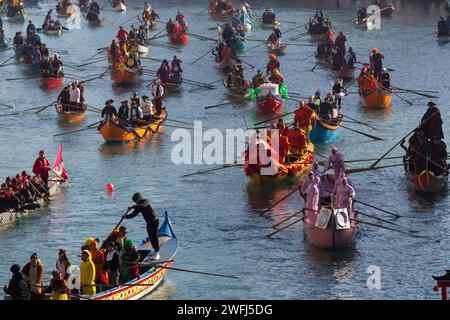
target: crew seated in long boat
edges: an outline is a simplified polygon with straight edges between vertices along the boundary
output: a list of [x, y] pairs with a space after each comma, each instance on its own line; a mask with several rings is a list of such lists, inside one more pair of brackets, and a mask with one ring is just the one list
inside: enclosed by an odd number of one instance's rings
[[22, 171], [22, 174], [17, 174], [14, 178], [7, 177], [4, 183], [1, 184], [0, 195], [0, 213], [10, 210], [18, 211], [33, 207], [32, 206], [38, 198], [46, 197], [49, 195], [48, 190], [43, 181], [38, 175], [31, 177], [26, 171]]
[[57, 102], [63, 107], [63, 111], [67, 112], [71, 111], [78, 112], [82, 112], [86, 110], [84, 95], [84, 87], [77, 81], [72, 83], [65, 86], [57, 98]]
[[41, 73], [42, 77], [51, 78], [63, 78], [64, 76], [63, 68], [63, 64], [58, 55], [56, 54], [52, 57], [46, 58], [42, 58], [41, 63]]

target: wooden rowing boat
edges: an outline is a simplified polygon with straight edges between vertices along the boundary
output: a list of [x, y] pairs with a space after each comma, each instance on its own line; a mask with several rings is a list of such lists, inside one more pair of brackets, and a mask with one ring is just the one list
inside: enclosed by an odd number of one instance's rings
[[277, 20], [275, 20], [275, 21], [271, 23], [266, 23], [262, 21], [264, 20], [260, 19], [258, 20], [261, 27], [261, 28], [266, 29], [271, 29], [277, 27], [279, 27], [281, 23]]
[[210, 5], [210, 6], [208, 9], [208, 13], [214, 18], [218, 20], [226, 20], [232, 18], [236, 10], [236, 9], [232, 4], [231, 7], [227, 10], [221, 10], [216, 7], [218, 6], [214, 6]]
[[111, 69], [111, 78], [116, 84], [123, 85], [133, 85], [138, 84], [140, 80], [143, 72], [143, 70], [141, 67], [133, 68], [129, 68], [124, 65], [126, 64], [120, 63], [117, 67], [116, 69]]
[[162, 282], [174, 260], [178, 249], [179, 243], [178, 239], [175, 234], [168, 215], [166, 212], [164, 221], [158, 231], [159, 240], [161, 245], [160, 250], [161, 262], [153, 260], [149, 260], [148, 256], [153, 250], [149, 238], [142, 241], [137, 247], [140, 257], [140, 261], [139, 276], [126, 283], [106, 291], [103, 291], [94, 295], [86, 296], [80, 296], [80, 300], [137, 300], [142, 298], [157, 288]]
[[246, 80], [244, 85], [239, 84], [235, 81], [238, 80], [235, 76], [232, 76], [232, 81], [231, 85], [227, 85], [229, 84], [223, 80], [222, 81], [224, 87], [229, 90], [232, 95], [237, 95], [243, 97], [246, 95], [249, 88], [248, 82]]
[[52, 88], [59, 87], [63, 85], [64, 78], [62, 77], [58, 77], [50, 76], [42, 74], [42, 76], [41, 81], [43, 86], [47, 88]]
[[30, 204], [26, 204], [23, 211], [16, 211], [13, 209], [8, 210], [0, 213], [0, 224], [10, 223], [14, 220], [25, 216], [37, 210], [42, 207], [51, 200], [51, 197], [57, 194], [59, 190], [60, 180], [51, 180], [48, 184], [48, 188], [50, 197], [41, 198], [37, 199], [37, 201]]
[[381, 16], [385, 17], [389, 17], [393, 16], [395, 9], [394, 5], [393, 4], [389, 4], [381, 9], [380, 12]]
[[435, 176], [434, 173], [428, 170], [424, 170], [419, 174], [410, 173], [408, 172], [405, 174], [410, 184], [415, 191], [422, 193], [436, 193], [441, 192], [447, 189], [448, 185], [448, 176], [446, 175]]
[[63, 28], [62, 24], [52, 28], [47, 28], [49, 29], [42, 31], [47, 35], [61, 35]]
[[268, 43], [267, 44], [266, 42], [266, 46], [271, 54], [272, 53], [273, 53], [277, 55], [283, 55], [285, 54], [285, 50], [287, 46], [287, 44]]
[[99, 130], [106, 142], [125, 142], [136, 141], [148, 137], [157, 132], [167, 118], [167, 112], [165, 108], [163, 108], [160, 117], [149, 124], [135, 126], [131, 126], [128, 124], [123, 124], [113, 121], [109, 118], [99, 126]]
[[391, 105], [391, 97], [390, 93], [381, 89], [378, 86], [373, 90], [364, 94], [359, 93], [365, 106], [369, 108], [389, 108]]
[[[321, 207], [318, 213], [310, 210], [305, 210], [306, 214], [306, 217], [303, 221], [304, 228], [307, 239], [315, 247], [326, 249], [347, 247], [354, 241], [358, 224], [350, 219], [356, 219], [358, 215], [356, 211], [352, 209], [351, 212], [347, 212], [347, 209], [331, 209], [325, 200], [325, 204]], [[335, 179], [333, 174], [326, 174], [321, 177], [321, 183], [325, 198], [330, 197], [330, 193], [326, 190], [334, 190]]]
[[66, 109], [65, 111], [62, 104], [55, 104], [55, 109], [59, 116], [62, 121], [72, 123], [76, 123], [81, 122], [85, 120], [85, 113], [87, 109], [87, 105], [85, 103], [81, 106], [66, 105]]
[[[298, 177], [303, 178], [310, 169], [311, 171], [312, 163], [314, 160], [314, 144], [309, 141], [307, 145], [306, 151], [302, 154], [301, 158], [297, 158], [292, 162], [284, 164], [274, 164], [276, 169], [274, 174], [263, 175], [261, 169], [262, 171], [263, 166], [259, 164], [250, 164], [247, 159], [244, 168], [245, 173], [253, 184], [266, 184], [282, 182], [287, 180], [291, 178]], [[260, 143], [267, 144], [267, 142], [257, 142]]]
[[118, 12], [126, 12], [127, 8], [127, 7], [123, 2], [119, 1], [119, 2], [116, 6], [112, 6], [112, 10]]
[[284, 105], [284, 101], [282, 97], [279, 93], [279, 85], [271, 83], [264, 83], [257, 88], [259, 88], [259, 92], [256, 98], [257, 107], [261, 112], [268, 113], [277, 113], [281, 111]]
[[339, 117], [331, 121], [327, 121], [323, 119], [319, 118], [312, 123], [312, 129], [309, 134], [310, 140], [314, 143], [323, 143], [330, 142], [334, 140], [339, 137], [341, 133], [341, 129], [340, 125], [342, 121], [342, 114]]
[[89, 25], [93, 27], [100, 27], [104, 26], [105, 19], [100, 17], [97, 18], [99, 19], [93, 20], [87, 20]]

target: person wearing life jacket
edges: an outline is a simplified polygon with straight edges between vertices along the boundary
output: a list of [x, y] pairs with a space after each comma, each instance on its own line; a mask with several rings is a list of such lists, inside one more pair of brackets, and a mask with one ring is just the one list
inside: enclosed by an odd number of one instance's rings
[[258, 70], [256, 75], [252, 78], [252, 84], [253, 88], [257, 88], [258, 87], [266, 82], [263, 72], [260, 70]]
[[80, 266], [80, 281], [81, 291], [83, 295], [96, 295], [96, 284], [95, 286], [96, 271], [95, 264], [93, 263], [91, 254], [89, 250], [83, 250], [81, 256], [82, 262]]
[[282, 84], [284, 80], [283, 77], [280, 72], [279, 69], [273, 69], [271, 72], [271, 76], [269, 78], [270, 82], [274, 83], [275, 84]]
[[108, 279], [107, 274], [104, 269], [105, 265], [105, 258], [104, 253], [100, 250], [98, 248], [98, 244], [96, 239], [92, 238], [88, 238], [85, 242], [85, 247], [87, 247], [91, 255], [92, 261], [94, 263], [95, 267], [95, 283], [98, 284], [108, 284]]
[[305, 102], [301, 101], [299, 104], [299, 108], [298, 109], [294, 111], [294, 122], [298, 125], [301, 130], [308, 132], [310, 132], [312, 128], [312, 122], [316, 120], [317, 116], [316, 114]]
[[267, 65], [266, 72], [268, 74], [272, 72], [273, 70], [281, 68], [280, 67], [280, 63], [277, 58], [275, 54], [270, 54], [269, 57], [269, 61]]
[[372, 54], [370, 57], [370, 65], [373, 72], [373, 74], [378, 81], [380, 81], [383, 64], [384, 55], [383, 55], [379, 52], [378, 48], [373, 48], [372, 50]]
[[289, 131], [287, 135], [290, 145], [290, 152], [295, 155], [299, 155], [302, 154], [306, 146], [307, 138], [307, 133], [303, 130], [295, 123], [293, 129]]

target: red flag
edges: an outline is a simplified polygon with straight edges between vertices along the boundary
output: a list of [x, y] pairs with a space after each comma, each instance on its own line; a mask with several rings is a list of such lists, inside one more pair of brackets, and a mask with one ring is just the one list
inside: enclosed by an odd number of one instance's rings
[[58, 150], [54, 164], [54, 170], [59, 174], [60, 174], [63, 179], [68, 180], [69, 178], [69, 176], [67, 172], [64, 167], [63, 163], [62, 152], [63, 147], [62, 143], [61, 143]]

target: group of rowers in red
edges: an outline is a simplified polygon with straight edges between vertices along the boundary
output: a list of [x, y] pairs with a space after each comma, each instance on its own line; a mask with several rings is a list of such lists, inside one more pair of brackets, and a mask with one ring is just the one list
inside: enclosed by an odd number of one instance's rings
[[2, 183], [0, 191], [0, 212], [4, 212], [10, 210], [14, 210], [16, 211], [23, 210], [31, 205], [39, 198], [44, 198], [49, 196], [48, 185], [49, 172], [51, 168], [49, 160], [45, 157], [45, 153], [42, 149], [34, 164], [33, 169], [34, 176], [29, 175], [26, 171], [22, 171], [22, 174], [18, 173], [14, 178], [7, 177], [4, 183]]
[[172, 18], [170, 18], [166, 25], [166, 29], [167, 33], [171, 35], [173, 34], [182, 33], [186, 33], [188, 30], [188, 25], [186, 20], [183, 14], [182, 15], [180, 11], [179, 10], [177, 16], [176, 14], [175, 23]]

